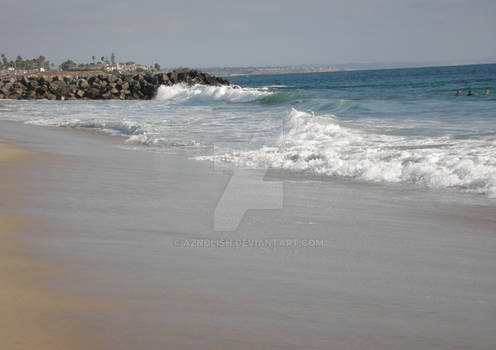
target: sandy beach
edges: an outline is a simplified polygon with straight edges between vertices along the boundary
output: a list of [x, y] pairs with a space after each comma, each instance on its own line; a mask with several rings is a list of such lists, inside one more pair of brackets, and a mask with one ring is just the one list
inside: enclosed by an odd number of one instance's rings
[[106, 306], [96, 299], [91, 299], [88, 295], [60, 290], [57, 286], [60, 280], [70, 281], [75, 270], [65, 268], [68, 259], [59, 259], [55, 256], [40, 256], [31, 243], [33, 239], [48, 238], [56, 234], [65, 236], [68, 232], [53, 225], [54, 221], [46, 220], [39, 216], [19, 212], [28, 206], [23, 195], [39, 188], [36, 172], [51, 165], [56, 159], [47, 153], [35, 152], [21, 147], [13, 140], [0, 139], [0, 279], [2, 287], [0, 291], [0, 335], [2, 346], [8, 349], [86, 349], [90, 346], [95, 349], [108, 349], [109, 343], [95, 332], [91, 319], [105, 310]]
[[40, 264], [30, 253], [28, 247], [19, 241], [27, 237], [47, 233], [46, 228], [40, 221], [27, 215], [21, 215], [13, 213], [7, 213], [23, 207], [23, 202], [14, 194], [32, 184], [19, 179], [17, 175], [21, 171], [34, 170], [25, 165], [33, 162], [42, 155], [26, 150], [17, 146], [12, 141], [0, 140], [0, 195], [2, 199], [1, 203], [0, 226], [0, 278], [2, 285], [0, 292], [0, 323], [2, 346], [11, 349], [33, 349], [78, 348], [73, 340], [78, 338], [77, 333], [70, 332], [67, 324], [61, 316], [64, 310], [68, 310], [68, 304], [64, 297], [47, 288], [41, 288], [40, 281], [50, 276], [54, 270], [47, 270], [47, 265]]
[[[116, 139], [69, 130], [36, 127], [0, 121], [1, 232], [0, 277], [3, 288], [0, 295], [0, 336], [9, 349], [152, 349], [163, 348], [186, 349], [493, 349], [496, 345], [496, 277], [496, 208], [489, 199], [465, 194], [465, 205], [453, 200], [455, 194], [337, 180], [312, 179], [274, 171], [266, 174], [265, 181], [282, 183], [284, 195], [282, 208], [248, 210], [235, 231], [214, 230], [215, 209], [233, 173], [183, 156], [126, 149]], [[324, 243], [305, 247], [303, 240]]]

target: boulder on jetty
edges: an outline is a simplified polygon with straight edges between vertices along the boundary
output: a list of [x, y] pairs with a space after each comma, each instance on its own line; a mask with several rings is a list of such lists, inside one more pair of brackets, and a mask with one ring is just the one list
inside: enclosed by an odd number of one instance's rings
[[50, 77], [36, 76], [26, 76], [8, 77], [0, 80], [0, 99], [26, 99], [33, 100], [37, 99], [62, 100], [97, 100], [114, 99], [125, 100], [152, 99], [155, 95], [159, 86], [164, 85], [168, 86], [181, 83], [191, 86], [197, 84], [220, 86], [224, 85], [233, 86], [229, 81], [196, 70], [184, 69], [179, 69], [168, 73], [148, 74], [102, 74], [90, 76], [65, 76], [61, 74]]

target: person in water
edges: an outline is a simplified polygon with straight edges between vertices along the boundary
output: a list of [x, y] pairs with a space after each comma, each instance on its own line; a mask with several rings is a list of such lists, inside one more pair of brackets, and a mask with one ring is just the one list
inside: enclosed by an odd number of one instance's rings
[[485, 95], [489, 95], [490, 91], [491, 90], [487, 89], [485, 91]]
[[461, 90], [457, 90], [456, 95], [456, 96], [460, 96], [461, 94]]
[[473, 96], [473, 94], [471, 90], [468, 90], [467, 96]]

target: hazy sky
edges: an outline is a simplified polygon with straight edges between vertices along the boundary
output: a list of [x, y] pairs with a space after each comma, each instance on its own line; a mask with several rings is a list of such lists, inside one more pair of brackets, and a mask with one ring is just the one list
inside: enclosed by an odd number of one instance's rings
[[391, 62], [460, 61], [496, 58], [496, 0], [222, 0], [110, 0], [0, 0], [0, 51], [11, 57], [19, 54], [24, 57], [43, 55], [58, 63], [68, 58], [89, 63], [93, 54], [97, 57], [115, 52], [118, 60], [132, 60], [148, 64], [157, 62], [166, 67], [177, 66], [203, 67], [208, 66], [271, 65], [304, 64], [332, 64], [354, 62]]

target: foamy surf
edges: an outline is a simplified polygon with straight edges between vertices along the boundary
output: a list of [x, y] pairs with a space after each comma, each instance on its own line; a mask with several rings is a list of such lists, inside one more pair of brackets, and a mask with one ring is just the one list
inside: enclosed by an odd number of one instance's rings
[[227, 86], [214, 86], [198, 85], [190, 86], [183, 84], [176, 84], [171, 86], [167, 86], [163, 85], [159, 87], [155, 98], [156, 100], [180, 103], [190, 102], [195, 103], [221, 102], [238, 103], [244, 103], [258, 100], [270, 95], [272, 93], [258, 89]]
[[400, 182], [414, 184], [432, 188], [455, 188], [496, 197], [496, 140], [466, 140], [454, 142], [449, 137], [433, 138], [411, 138], [378, 134], [340, 124], [334, 116], [318, 116], [292, 109], [287, 119], [284, 132], [280, 137], [277, 146], [265, 146], [256, 150], [232, 151], [211, 156], [197, 157], [198, 159], [232, 163], [240, 166], [255, 167], [265, 167], [308, 172], [319, 175], [350, 177], [367, 181], [382, 182]]
[[25, 122], [28, 124], [42, 126], [51, 126], [94, 130], [112, 136], [120, 136], [126, 138], [125, 145], [137, 145], [153, 147], [194, 147], [201, 146], [201, 143], [195, 140], [171, 140], [164, 137], [154, 129], [153, 131], [153, 125], [140, 124], [136, 121], [124, 120], [120, 121], [106, 120], [82, 120], [75, 119], [66, 121], [50, 120], [43, 121], [39, 120]]
[[155, 147], [192, 147], [201, 146], [201, 143], [195, 140], [185, 141], [175, 141], [169, 140], [160, 136], [161, 135], [144, 133], [143, 134], [133, 135], [126, 140], [126, 144], [131, 145], [139, 145]]
[[100, 120], [98, 119], [82, 120], [77, 119], [67, 120], [49, 119], [47, 120], [37, 120], [25, 121], [26, 124], [42, 126], [49, 126], [73, 128], [89, 129], [93, 129], [112, 136], [124, 136], [141, 135], [145, 132], [140, 124], [134, 121], [124, 120], [119, 121], [113, 120]]

